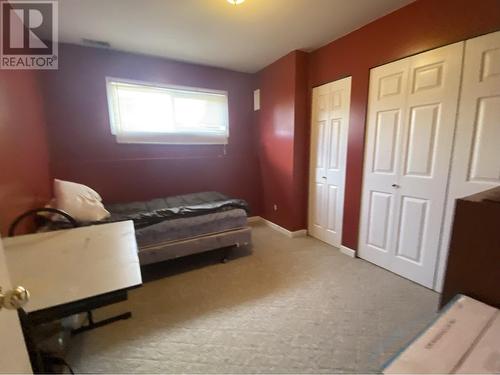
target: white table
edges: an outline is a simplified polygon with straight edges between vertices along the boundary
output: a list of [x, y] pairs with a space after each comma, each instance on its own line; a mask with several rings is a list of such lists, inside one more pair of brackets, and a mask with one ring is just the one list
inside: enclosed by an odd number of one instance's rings
[[[126, 299], [128, 290], [140, 286], [142, 281], [133, 221], [120, 222], [89, 226], [63, 230], [12, 237], [3, 240], [7, 263], [13, 284], [23, 286], [29, 290], [31, 297], [24, 309], [30, 318], [36, 323], [57, 319], [77, 313], [87, 311]], [[130, 313], [120, 315], [121, 320], [130, 317]], [[94, 324], [91, 320], [92, 325], [100, 326], [102, 322]]]

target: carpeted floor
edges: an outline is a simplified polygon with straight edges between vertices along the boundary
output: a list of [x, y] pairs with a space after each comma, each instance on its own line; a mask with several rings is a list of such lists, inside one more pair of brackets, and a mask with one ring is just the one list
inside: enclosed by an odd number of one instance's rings
[[254, 248], [251, 256], [240, 256], [226, 264], [217, 263], [218, 253], [213, 253], [163, 264], [147, 269], [145, 275], [152, 280], [130, 293], [129, 301], [99, 313], [103, 316], [112, 312], [131, 310], [134, 318], [80, 335], [73, 339], [68, 361], [77, 372], [138, 373], [291, 373], [376, 372], [391, 355], [397, 351], [435, 317], [438, 294], [362, 260], [349, 258], [336, 249], [309, 237], [291, 239], [261, 224], [253, 227]]

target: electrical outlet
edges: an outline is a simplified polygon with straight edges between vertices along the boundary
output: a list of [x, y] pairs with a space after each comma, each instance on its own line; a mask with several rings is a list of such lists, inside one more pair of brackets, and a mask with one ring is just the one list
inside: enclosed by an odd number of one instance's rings
[[274, 204], [273, 206], [273, 210], [276, 211], [278, 210], [278, 208], [277, 204]]

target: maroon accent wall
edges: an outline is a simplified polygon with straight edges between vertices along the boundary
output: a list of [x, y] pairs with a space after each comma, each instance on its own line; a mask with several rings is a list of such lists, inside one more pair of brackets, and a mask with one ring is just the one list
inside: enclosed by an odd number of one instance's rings
[[[350, 248], [357, 249], [361, 198], [365, 127], [370, 68], [414, 54], [500, 29], [500, 0], [482, 0], [478, 1], [462, 0], [419, 0], [373, 22], [311, 53], [309, 63], [309, 82], [310, 88], [348, 76], [352, 76], [352, 88], [349, 139], [348, 144], [346, 187], [342, 244]], [[307, 185], [307, 178], [303, 183]]]
[[[43, 73], [43, 80], [50, 149], [51, 167], [54, 177], [82, 183], [95, 188], [108, 203], [148, 199], [205, 190], [215, 190], [237, 197], [246, 199], [251, 205], [253, 214], [260, 214], [260, 177], [256, 143], [256, 131], [253, 121], [253, 75], [146, 56], [100, 49], [61, 44], [59, 51], [59, 70]], [[110, 131], [105, 82], [106, 76], [168, 84], [223, 90], [229, 91], [230, 140], [225, 153], [222, 145], [162, 145], [118, 144]]]
[[51, 195], [47, 145], [45, 131], [45, 124], [40, 89], [36, 73], [32, 71], [14, 71], [0, 70], [0, 233], [5, 236], [9, 226], [13, 219], [25, 211], [37, 207], [46, 203]]
[[[290, 230], [304, 229], [307, 224], [307, 183], [310, 106], [311, 87], [352, 75], [352, 91], [344, 216], [343, 245], [357, 249], [369, 68], [430, 49], [500, 29], [500, 1], [496, 0], [418, 0], [413, 3], [367, 25], [309, 54], [294, 51], [254, 75], [134, 54], [62, 44], [60, 48], [59, 70], [41, 74], [45, 108], [43, 112], [35, 74], [28, 72], [0, 72], [0, 158], [0, 209], [1, 231], [14, 214], [48, 198], [50, 191], [43, 118], [45, 111], [49, 144], [51, 173], [56, 177], [84, 183], [97, 189], [107, 202], [131, 201], [204, 190], [216, 190], [249, 200], [255, 215], [260, 215]], [[225, 155], [221, 146], [130, 145], [116, 143], [110, 132], [105, 87], [105, 76], [224, 90], [229, 91], [230, 141]], [[252, 109], [252, 89], [261, 87], [261, 111], [254, 113]], [[27, 151], [19, 155], [18, 148]], [[272, 210], [275, 203], [279, 210]]]
[[308, 84], [308, 54], [300, 51], [296, 51], [295, 98], [295, 121], [294, 144], [295, 151], [294, 156], [294, 181], [297, 181], [294, 185], [294, 195], [296, 198], [294, 216], [296, 220], [292, 230], [298, 230], [307, 228], [308, 189], [309, 150], [309, 139], [310, 125], [309, 117], [310, 106]]
[[[303, 213], [306, 209], [307, 189], [303, 182], [307, 177], [307, 149], [305, 132], [307, 128], [306, 104], [307, 98], [307, 56], [305, 52], [295, 51], [271, 64], [257, 74], [257, 85], [260, 89], [261, 101], [261, 108], [256, 116], [259, 132], [260, 165], [262, 178], [262, 217], [292, 231], [302, 229], [306, 227], [306, 218]], [[273, 210], [275, 204], [278, 210]]]

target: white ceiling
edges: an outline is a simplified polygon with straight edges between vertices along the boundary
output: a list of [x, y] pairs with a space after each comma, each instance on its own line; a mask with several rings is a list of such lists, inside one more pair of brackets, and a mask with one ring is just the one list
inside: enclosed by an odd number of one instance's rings
[[310, 50], [315, 49], [413, 1], [409, 0], [246, 0], [243, 4], [236, 6], [230, 4], [225, 0], [60, 0], [59, 5], [59, 22], [60, 42], [82, 44], [82, 38], [109, 42], [114, 49], [164, 57], [247, 72], [255, 72], [294, 49]]

